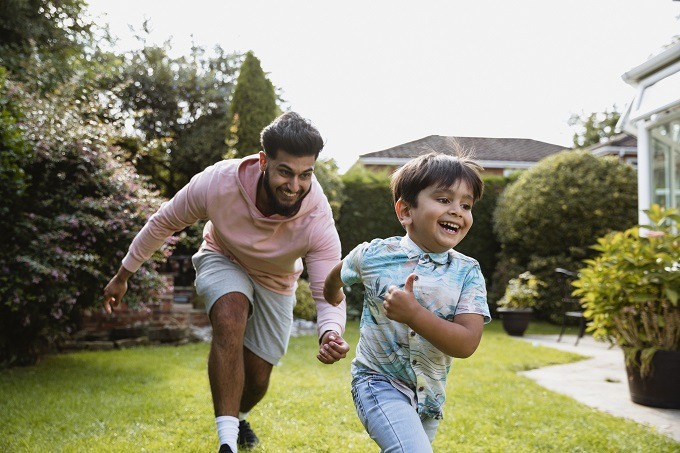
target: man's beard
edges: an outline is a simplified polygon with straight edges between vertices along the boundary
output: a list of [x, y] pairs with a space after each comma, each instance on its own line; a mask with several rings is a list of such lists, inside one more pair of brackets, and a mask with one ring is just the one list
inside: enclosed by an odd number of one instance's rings
[[272, 189], [270, 183], [268, 171], [264, 170], [263, 183], [269, 206], [271, 212], [282, 216], [289, 217], [297, 214], [304, 199], [309, 194], [309, 190], [301, 196], [298, 199], [293, 205], [285, 205], [280, 203], [275, 193]]

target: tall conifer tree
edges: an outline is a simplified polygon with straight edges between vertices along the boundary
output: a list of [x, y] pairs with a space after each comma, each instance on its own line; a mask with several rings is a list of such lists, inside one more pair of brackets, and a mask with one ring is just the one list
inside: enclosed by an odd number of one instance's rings
[[256, 153], [260, 150], [260, 132], [267, 125], [280, 113], [276, 103], [277, 98], [273, 84], [269, 81], [261, 67], [260, 61], [250, 50], [246, 55], [239, 74], [229, 111], [230, 125], [229, 136], [227, 142], [230, 148], [227, 157], [242, 157]]

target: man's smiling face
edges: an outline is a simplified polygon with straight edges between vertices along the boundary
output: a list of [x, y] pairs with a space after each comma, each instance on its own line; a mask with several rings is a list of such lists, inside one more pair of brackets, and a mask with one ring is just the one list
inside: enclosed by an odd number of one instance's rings
[[304, 198], [311, 190], [312, 177], [316, 160], [315, 155], [303, 156], [295, 156], [279, 149], [275, 159], [268, 158], [264, 152], [260, 152], [260, 167], [263, 172], [262, 184], [258, 190], [257, 207], [266, 216], [276, 214], [289, 217], [297, 213]]

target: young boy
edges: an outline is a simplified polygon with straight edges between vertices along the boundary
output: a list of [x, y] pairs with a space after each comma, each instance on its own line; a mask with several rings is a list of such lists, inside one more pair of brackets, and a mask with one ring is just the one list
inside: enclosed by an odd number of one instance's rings
[[[332, 305], [343, 301], [342, 286], [361, 282], [365, 288], [364, 304], [360, 326], [360, 336], [352, 366], [352, 395], [360, 420], [371, 437], [383, 451], [429, 452], [442, 414], [447, 376], [453, 357], [466, 358], [473, 354], [480, 342], [484, 324], [490, 321], [484, 279], [477, 261], [453, 250], [468, 232], [473, 222], [471, 208], [482, 197], [483, 183], [479, 175], [481, 167], [466, 157], [431, 153], [411, 160], [393, 175], [391, 185], [396, 214], [407, 233], [405, 237], [393, 237], [360, 244], [332, 269], [325, 281], [324, 296]], [[326, 352], [321, 348], [320, 361]]]

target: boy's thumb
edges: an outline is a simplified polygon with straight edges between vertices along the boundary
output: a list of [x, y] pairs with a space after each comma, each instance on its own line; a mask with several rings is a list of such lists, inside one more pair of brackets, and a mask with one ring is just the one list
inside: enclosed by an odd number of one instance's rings
[[413, 287], [414, 281], [418, 278], [415, 274], [411, 273], [407, 278], [405, 282], [404, 291], [406, 292], [413, 293]]

